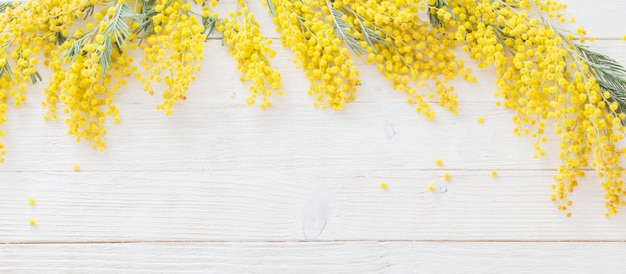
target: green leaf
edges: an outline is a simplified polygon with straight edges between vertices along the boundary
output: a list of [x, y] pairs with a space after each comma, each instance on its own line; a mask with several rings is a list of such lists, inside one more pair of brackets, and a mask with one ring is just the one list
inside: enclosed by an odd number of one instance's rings
[[383, 38], [382, 35], [377, 32], [373, 29], [369, 27], [365, 26], [365, 19], [349, 7], [344, 5], [342, 9], [352, 14], [358, 21], [361, 32], [363, 39], [370, 47], [374, 53], [378, 53], [376, 49], [376, 44], [381, 44], [387, 47], [389, 45], [388, 41]]
[[30, 74], [31, 82], [34, 84], [38, 82], [41, 82], [43, 80], [41, 76], [38, 71], [34, 72], [36, 73]]
[[342, 18], [345, 14], [333, 6], [330, 0], [326, 0], [326, 4], [330, 11], [333, 19], [333, 27], [336, 33], [340, 40], [344, 41], [352, 50], [352, 51], [358, 55], [367, 53], [367, 50], [363, 49], [360, 45], [360, 43], [357, 37], [347, 31], [353, 30], [353, 27], [351, 26]]
[[113, 46], [113, 39], [115, 36], [115, 45], [119, 52], [122, 52], [125, 47], [127, 39], [131, 36], [130, 28], [124, 20], [127, 19], [138, 20], [142, 20], [142, 15], [133, 13], [126, 3], [116, 5], [117, 7], [115, 12], [108, 22], [108, 23], [103, 32], [104, 40], [103, 44], [104, 46], [104, 50], [98, 52], [100, 59], [99, 61], [101, 65], [103, 74], [105, 74], [109, 67], [111, 62]]
[[4, 12], [7, 8], [12, 7], [10, 8], [14, 8], [17, 6], [13, 4], [16, 3], [19, 5], [20, 5], [25, 2], [21, 1], [16, 1], [18, 2], [10, 1], [1, 1], [0, 4], [0, 12]]
[[213, 16], [210, 16], [206, 17], [202, 17], [202, 21], [204, 28], [204, 32], [206, 35], [207, 40], [208, 38], [208, 37], [212, 35], [217, 29], [217, 23], [221, 21], [222, 20], [218, 18]]
[[267, 5], [270, 12], [272, 16], [276, 16], [276, 11], [272, 0], [266, 0]]
[[[613, 59], [606, 55], [596, 52], [585, 46], [578, 44], [574, 44], [575, 49], [581, 59], [592, 69], [591, 74], [596, 78], [598, 83], [603, 91], [608, 91], [611, 96], [607, 98], [603, 96], [604, 99], [610, 103], [614, 102], [618, 102], [618, 109], [612, 113], [614, 116], [619, 118], [619, 113], [626, 113], [626, 68]], [[626, 125], [626, 120], [620, 118], [622, 125]]]

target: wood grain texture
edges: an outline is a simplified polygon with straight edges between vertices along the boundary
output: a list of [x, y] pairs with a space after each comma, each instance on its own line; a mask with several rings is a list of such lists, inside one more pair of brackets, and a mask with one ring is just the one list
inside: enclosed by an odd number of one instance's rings
[[[548, 127], [546, 157], [534, 160], [531, 137], [514, 137], [511, 110], [495, 107], [493, 69], [475, 70], [478, 83], [451, 81], [459, 95], [459, 116], [455, 116], [431, 102], [438, 115], [433, 123], [417, 114], [374, 68], [357, 59], [362, 81], [356, 100], [339, 112], [313, 109], [303, 72], [295, 69], [291, 52], [281, 47], [268, 16], [258, 1], [249, 1], [266, 35], [275, 39], [274, 47], [278, 53], [272, 64], [282, 73], [285, 95], [273, 98], [274, 107], [266, 111], [244, 105], [248, 86], [240, 82], [236, 66], [219, 40], [208, 41], [203, 70], [187, 95], [187, 101], [176, 104], [174, 116], [168, 117], [155, 109], [161, 98], [142, 92], [140, 84], [132, 80], [116, 97], [123, 122], [108, 125], [108, 148], [101, 154], [67, 136], [64, 122], [43, 122], [43, 83], [34, 87], [23, 107], [9, 109], [5, 126], [6, 162], [0, 166], [0, 244], [0, 273], [82, 272], [305, 273], [500, 273], [504, 272], [543, 273], [625, 273], [626, 265], [621, 262], [626, 246], [626, 214], [604, 219], [603, 193], [595, 172], [590, 169], [573, 196], [573, 218], [566, 218], [547, 197], [559, 163], [556, 137]], [[626, 2], [609, 0], [595, 1], [567, 0], [571, 14], [599, 41], [590, 45], [626, 65], [626, 43], [618, 40], [626, 31], [626, 19], [619, 11], [626, 9]], [[224, 10], [234, 7], [234, 1], [224, 1]], [[444, 171], [452, 173], [450, 182], [443, 181]], [[37, 227], [28, 226], [29, 218], [37, 219]], [[31, 196], [37, 201], [35, 207], [27, 204]], [[443, 167], [435, 166], [436, 159], [443, 159]], [[71, 171], [74, 164], [82, 166], [79, 172]], [[485, 117], [485, 124], [477, 124], [477, 117]], [[388, 190], [379, 188], [381, 182], [387, 182]], [[433, 193], [427, 190], [431, 183], [437, 188]], [[492, 170], [499, 172], [496, 178], [489, 176]]]
[[[12, 179], [12, 183], [0, 186], [0, 242], [68, 242], [189, 240], [220, 241], [376, 240], [527, 240], [606, 240], [617, 241], [626, 240], [626, 218], [621, 215], [607, 220], [603, 215], [602, 190], [590, 180], [581, 182], [582, 186], [574, 196], [573, 218], [565, 218], [547, 198], [553, 173], [546, 171], [501, 171], [497, 178], [491, 178], [490, 171], [451, 171], [451, 180], [446, 183], [442, 178], [443, 171], [388, 171], [376, 170], [336, 176], [317, 169], [318, 174], [299, 172], [244, 174], [232, 172], [197, 171], [189, 172], [53, 172], [28, 172], [4, 173], [0, 175]], [[31, 230], [27, 224], [30, 217], [37, 218], [38, 226]], [[29, 196], [36, 197], [38, 203], [33, 208], [26, 203]], [[378, 188], [381, 181], [387, 181], [388, 190]], [[436, 192], [427, 191], [429, 183], [436, 186]]]
[[0, 271], [4, 273], [77, 272], [111, 273], [115, 272], [168, 273], [386, 273], [393, 274], [416, 273], [606, 273], [623, 273], [623, 257], [626, 247], [623, 243], [573, 243], [569, 242], [529, 243], [478, 242], [466, 243], [442, 242], [274, 242], [251, 242], [247, 243], [133, 243], [100, 245], [92, 244], [10, 245], [0, 246]]

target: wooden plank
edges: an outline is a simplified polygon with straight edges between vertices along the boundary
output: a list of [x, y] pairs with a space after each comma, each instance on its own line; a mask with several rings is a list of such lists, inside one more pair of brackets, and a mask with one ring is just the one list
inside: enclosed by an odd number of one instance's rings
[[[285, 96], [278, 98], [273, 108], [266, 111], [244, 105], [246, 89], [239, 81], [234, 66], [225, 55], [212, 52], [213, 62], [208, 62], [204, 75], [223, 79], [198, 82], [190, 91], [187, 101], [177, 105], [173, 116], [167, 117], [155, 109], [158, 99], [138, 90], [138, 83], [132, 84], [118, 96], [122, 124], [109, 124], [106, 139], [110, 147], [103, 153], [92, 152], [88, 144], [76, 144], [73, 137], [65, 134], [66, 128], [63, 122], [45, 122], [41, 119], [45, 112], [39, 105], [44, 96], [34, 91], [28, 102], [20, 109], [10, 108], [3, 128], [8, 134], [2, 140], [8, 148], [6, 163], [0, 165], [0, 171], [69, 170], [76, 163], [89, 170], [223, 170], [262, 168], [276, 169], [309, 167], [313, 161], [323, 166], [339, 166], [352, 169], [430, 169], [437, 158], [444, 159], [447, 168], [462, 169], [555, 169], [560, 163], [556, 152], [558, 142], [549, 125], [547, 129], [550, 142], [545, 146], [548, 157], [538, 160], [533, 159], [532, 139], [527, 137], [518, 138], [513, 135], [512, 111], [494, 106], [489, 71], [481, 71], [479, 84], [459, 83], [460, 104], [458, 116], [453, 116], [450, 112], [434, 106], [438, 113], [435, 122], [430, 122], [415, 112], [412, 107], [404, 102], [404, 95], [388, 88], [388, 83], [369, 68], [358, 101], [347, 105], [343, 111], [337, 112], [313, 109], [311, 99], [305, 94], [306, 82], [300, 71], [286, 69], [285, 86], [290, 89]], [[597, 44], [613, 56], [626, 61], [626, 44], [604, 41]], [[485, 124], [480, 125], [475, 121], [481, 116], [486, 118]], [[282, 60], [287, 67], [287, 58]], [[232, 69], [224, 72], [229, 65]]]
[[[584, 180], [574, 196], [573, 218], [567, 218], [548, 199], [553, 173], [544, 171], [500, 171], [497, 178], [492, 178], [489, 171], [451, 171], [451, 181], [443, 181], [443, 170], [430, 171], [344, 170], [341, 176], [336, 175], [341, 167], [334, 169], [290, 169], [269, 171], [259, 168], [248, 171], [140, 172], [0, 172], [0, 242], [55, 242], [195, 240], [225, 241], [346, 240], [626, 240], [626, 214], [608, 219], [604, 218], [603, 193], [596, 181]], [[28, 227], [29, 217], [37, 220], [37, 227]], [[38, 203], [34, 206], [28, 206], [28, 197], [34, 197]], [[382, 190], [379, 186], [382, 181], [388, 182], [388, 190]], [[436, 185], [436, 191], [428, 192], [428, 184]]]
[[624, 268], [623, 257], [626, 247], [623, 243], [591, 243], [569, 242], [529, 243], [473, 242], [469, 243], [441, 242], [291, 242], [253, 243], [147, 243], [99, 244], [0, 245], [0, 271], [5, 273], [76, 272], [98, 273], [102, 272], [183, 273], [502, 273], [506, 272], [527, 273], [620, 273]]
[[[448, 169], [554, 169], [559, 163], [556, 142], [545, 145], [549, 157], [537, 160], [533, 158], [533, 140], [529, 137], [515, 137], [510, 112], [500, 108], [487, 109], [484, 103], [468, 103], [463, 106], [463, 115], [456, 116], [443, 112], [434, 123], [415, 113], [407, 104], [381, 103], [353, 104], [340, 113], [317, 110], [300, 105], [283, 105], [269, 111], [263, 111], [242, 106], [212, 106], [188, 105], [172, 117], [165, 117], [146, 104], [124, 106], [123, 123], [109, 125], [106, 140], [109, 146], [102, 154], [92, 150], [88, 143], [75, 143], [74, 137], [66, 134], [63, 122], [52, 123], [43, 121], [36, 113], [28, 111], [12, 112], [5, 126], [8, 135], [3, 139], [8, 151], [5, 164], [0, 165], [0, 171], [71, 170], [74, 164], [80, 164], [83, 170], [209, 170], [239, 172], [277, 171], [293, 169], [327, 170], [412, 169], [433, 169], [438, 158], [442, 158]], [[487, 120], [481, 125], [476, 121], [480, 115]], [[554, 134], [548, 133], [552, 140], [558, 141]]]

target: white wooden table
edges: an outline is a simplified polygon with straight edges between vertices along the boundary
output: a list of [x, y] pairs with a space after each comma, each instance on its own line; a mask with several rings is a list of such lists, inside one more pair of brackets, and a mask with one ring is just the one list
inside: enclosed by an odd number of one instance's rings
[[[7, 116], [5, 143], [9, 153], [0, 168], [0, 273], [101, 272], [294, 273], [493, 273], [514, 272], [537, 273], [626, 273], [626, 210], [611, 219], [604, 218], [603, 192], [595, 173], [590, 171], [574, 194], [573, 218], [566, 218], [548, 199], [558, 161], [556, 136], [550, 133], [546, 158], [533, 159], [533, 139], [513, 136], [512, 111], [494, 105], [494, 70], [477, 70], [478, 84], [455, 82], [460, 102], [458, 117], [438, 107], [434, 123], [419, 115], [372, 67], [360, 65], [362, 83], [356, 100], [340, 112], [313, 109], [303, 72], [294, 69], [291, 53], [274, 42], [278, 54], [273, 64], [282, 72], [286, 95], [273, 98], [274, 107], [265, 111], [245, 105], [246, 85], [239, 82], [239, 73], [220, 41], [209, 41], [203, 71], [187, 95], [188, 100], [175, 106], [174, 116], [166, 117], [154, 108], [160, 99], [142, 92], [138, 83], [130, 83], [117, 97], [122, 123], [108, 125], [108, 148], [100, 154], [67, 134], [64, 122], [44, 122], [42, 84], [28, 94], [28, 103], [19, 109], [11, 108]], [[586, 1], [568, 0], [571, 12], [597, 41], [593, 46], [626, 64], [626, 43], [619, 38], [626, 33], [626, 2], [619, 0]], [[268, 15], [256, 1], [250, 1], [267, 35], [276, 37]], [[443, 180], [444, 171], [452, 174], [449, 183]], [[27, 203], [31, 196], [37, 201], [34, 207]], [[34, 228], [28, 225], [32, 217], [38, 222]], [[443, 159], [443, 167], [435, 166], [436, 159]], [[484, 125], [476, 123], [479, 116], [485, 117]], [[79, 173], [72, 170], [74, 163], [81, 166]], [[383, 181], [389, 185], [386, 191], [379, 187]], [[433, 193], [427, 190], [429, 184], [437, 186]], [[491, 170], [499, 172], [496, 178], [491, 177]]]

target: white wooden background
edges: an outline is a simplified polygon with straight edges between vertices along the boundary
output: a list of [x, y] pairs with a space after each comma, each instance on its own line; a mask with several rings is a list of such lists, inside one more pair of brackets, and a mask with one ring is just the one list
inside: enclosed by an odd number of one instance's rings
[[[0, 172], [0, 273], [101, 272], [292, 273], [499, 273], [505, 272], [548, 273], [626, 273], [626, 210], [617, 216], [606, 220], [599, 181], [591, 170], [574, 195], [573, 218], [566, 218], [548, 199], [557, 164], [556, 137], [546, 147], [548, 157], [534, 160], [531, 137], [514, 137], [511, 111], [494, 106], [493, 70], [477, 70], [478, 84], [455, 82], [460, 97], [459, 115], [455, 117], [440, 108], [435, 122], [429, 122], [405, 103], [404, 95], [396, 91], [370, 67], [360, 65], [362, 83], [356, 100], [340, 112], [313, 109], [302, 72], [294, 69], [291, 53], [275, 43], [278, 54], [273, 64], [282, 72], [286, 94], [273, 99], [274, 107], [265, 111], [245, 105], [246, 85], [239, 83], [235, 65], [219, 41], [210, 41], [207, 47], [203, 71], [187, 96], [188, 100], [177, 105], [173, 116], [167, 117], [154, 109], [160, 98], [149, 96], [132, 83], [117, 96], [123, 122], [108, 127], [108, 149], [101, 153], [92, 151], [87, 143], [76, 144], [61, 122], [43, 122], [41, 85], [29, 93], [28, 103], [19, 109], [10, 108], [5, 126], [8, 154]], [[626, 42], [619, 39], [626, 31], [626, 2], [619, 0], [586, 1], [568, 0], [571, 12], [597, 41], [593, 46], [626, 64]], [[268, 16], [257, 1], [250, 1], [267, 35], [276, 37]], [[444, 172], [452, 174], [449, 183], [442, 179]], [[431, 183], [438, 187], [434, 193], [427, 190]], [[37, 200], [35, 207], [28, 204], [30, 196]], [[383, 181], [388, 183], [387, 191], [378, 187]], [[32, 217], [38, 222], [34, 228], [28, 225]], [[479, 116], [485, 116], [485, 124], [476, 123]], [[443, 159], [443, 167], [435, 166], [436, 159]], [[72, 170], [74, 163], [81, 166], [79, 173]], [[490, 174], [493, 169], [499, 173], [495, 180]]]

